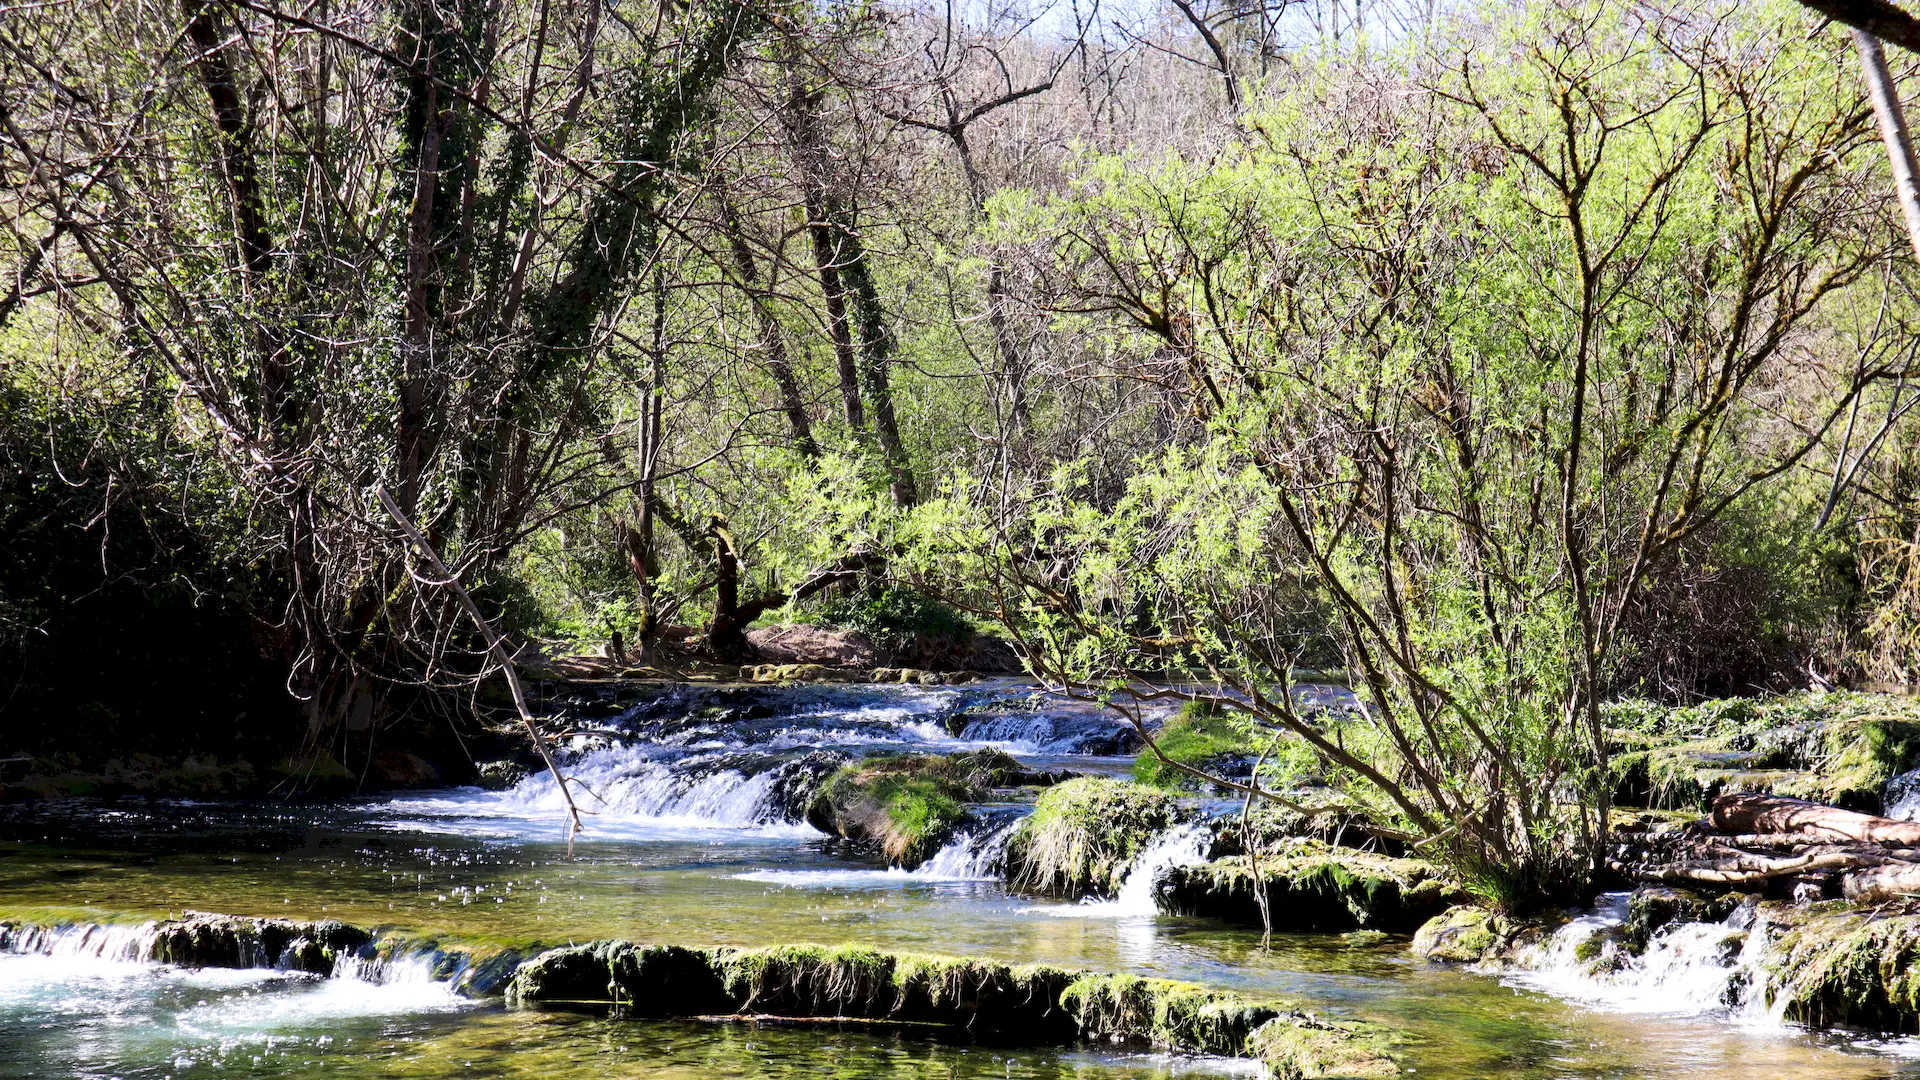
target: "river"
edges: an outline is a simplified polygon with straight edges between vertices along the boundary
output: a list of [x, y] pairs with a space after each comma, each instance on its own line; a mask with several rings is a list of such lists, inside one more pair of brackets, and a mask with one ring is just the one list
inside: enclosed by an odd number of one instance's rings
[[[845, 753], [1002, 747], [1040, 768], [1124, 772], [1125, 730], [1083, 707], [1026, 703], [1026, 689], [1003, 682], [971, 687], [676, 691], [638, 701], [588, 702], [566, 757], [596, 813], [570, 861], [552, 782], [537, 775], [504, 792], [461, 789], [327, 803], [72, 802], [8, 808], [0, 817], [0, 917], [40, 914], [76, 928], [0, 958], [0, 1078], [404, 1077], [535, 1076], [550, 1080], [620, 1077], [1093, 1078], [1250, 1075], [1249, 1064], [1102, 1046], [1017, 1051], [853, 1026], [634, 1021], [565, 1010], [518, 1010], [457, 995], [423, 952], [321, 978], [272, 970], [187, 970], [125, 958], [144, 921], [188, 911], [343, 921], [427, 941], [564, 944], [608, 937], [699, 946], [821, 941], [1165, 976], [1294, 1002], [1330, 1016], [1373, 1019], [1409, 1033], [1404, 1059], [1418, 1077], [1920, 1077], [1913, 1042], [1810, 1033], [1718, 1003], [1664, 975], [1633, 993], [1589, 994], [1550, 979], [1502, 979], [1426, 964], [1407, 955], [1405, 940], [1279, 934], [1265, 952], [1253, 931], [1155, 914], [1142, 887], [1100, 904], [1009, 896], [992, 874], [997, 841], [1021, 807], [990, 808], [987, 819], [919, 872], [894, 871], [825, 838], [799, 819], [805, 785]], [[1176, 834], [1157, 846], [1157, 862], [1193, 857], [1192, 844]]]

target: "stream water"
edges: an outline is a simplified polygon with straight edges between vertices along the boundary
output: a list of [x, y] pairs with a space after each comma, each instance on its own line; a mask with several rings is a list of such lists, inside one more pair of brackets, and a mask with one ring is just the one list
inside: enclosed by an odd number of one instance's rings
[[[1674, 928], [1640, 967], [1600, 983], [1548, 954], [1535, 975], [1505, 980], [1417, 962], [1400, 939], [1352, 944], [1337, 935], [1279, 935], [1264, 952], [1254, 931], [1155, 914], [1147, 887], [1153, 868], [1199, 857], [1198, 835], [1178, 829], [1154, 845], [1115, 900], [1075, 904], [1011, 896], [997, 884], [995, 858], [1021, 806], [995, 807], [930, 863], [909, 873], [849, 853], [799, 820], [808, 787], [848, 753], [1001, 747], [1039, 768], [1118, 773], [1128, 766], [1126, 730], [1096, 713], [1064, 705], [1023, 708], [1024, 689], [1002, 682], [975, 687], [683, 691], [639, 702], [587, 703], [567, 768], [592, 792], [588, 836], [567, 860], [556, 792], [543, 776], [501, 792], [463, 789], [317, 805], [138, 802], [44, 804], [0, 813], [0, 912], [74, 924], [0, 952], [0, 1078], [407, 1077], [525, 1076], [553, 1080], [618, 1077], [1093, 1078], [1248, 1075], [1246, 1062], [1150, 1055], [1107, 1046], [1018, 1051], [838, 1026], [629, 1021], [576, 1012], [510, 1009], [457, 996], [424, 957], [344, 966], [329, 979], [271, 970], [188, 970], [133, 960], [144, 922], [186, 910], [339, 921], [402, 932], [526, 946], [613, 937], [701, 946], [822, 941], [1175, 977], [1392, 1025], [1411, 1034], [1406, 1060], [1420, 1077], [1920, 1077], [1909, 1042], [1802, 1032], [1728, 998], [1742, 960], [1710, 944], [1712, 929]], [[1571, 951], [1578, 928], [1548, 947]], [[1598, 928], [1614, 915], [1604, 905], [1588, 922]]]

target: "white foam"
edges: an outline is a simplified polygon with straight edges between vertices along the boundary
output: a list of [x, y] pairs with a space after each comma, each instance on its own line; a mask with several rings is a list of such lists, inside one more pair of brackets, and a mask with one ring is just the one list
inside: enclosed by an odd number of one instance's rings
[[[774, 797], [778, 774], [771, 769], [751, 775], [728, 769], [690, 776], [676, 771], [670, 762], [652, 760], [650, 749], [619, 747], [592, 752], [562, 771], [573, 781], [574, 802], [584, 811], [589, 838], [632, 839], [669, 839], [719, 830], [763, 836], [817, 836], [817, 831], [801, 822], [786, 821]], [[431, 797], [401, 797], [387, 803], [391, 828], [449, 831], [467, 835], [510, 837], [565, 835], [567, 806], [550, 774], [533, 774], [507, 791], [493, 792], [469, 787]]]
[[1614, 941], [1603, 942], [1598, 950], [1582, 947], [1626, 920], [1628, 893], [1613, 893], [1600, 896], [1593, 911], [1562, 926], [1545, 943], [1521, 953], [1522, 970], [1508, 974], [1503, 981], [1611, 1012], [1679, 1016], [1719, 1015], [1746, 1031], [1779, 1032], [1788, 1029], [1783, 1017], [1784, 1002], [1771, 1008], [1763, 998], [1766, 974], [1762, 965], [1771, 937], [1765, 920], [1739, 911], [1726, 922], [1680, 922], [1658, 929], [1640, 956], [1627, 956]]

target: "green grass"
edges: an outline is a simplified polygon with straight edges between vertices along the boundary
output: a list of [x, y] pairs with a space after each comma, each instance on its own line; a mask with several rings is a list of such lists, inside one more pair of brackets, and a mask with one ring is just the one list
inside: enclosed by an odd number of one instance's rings
[[[1247, 753], [1246, 730], [1230, 716], [1203, 703], [1189, 702], [1155, 734], [1154, 741], [1164, 756], [1174, 762], [1203, 770], [1219, 759]], [[1179, 791], [1197, 791], [1201, 782], [1155, 754], [1152, 748], [1143, 748], [1137, 756], [1132, 769], [1133, 780], [1144, 785]]]

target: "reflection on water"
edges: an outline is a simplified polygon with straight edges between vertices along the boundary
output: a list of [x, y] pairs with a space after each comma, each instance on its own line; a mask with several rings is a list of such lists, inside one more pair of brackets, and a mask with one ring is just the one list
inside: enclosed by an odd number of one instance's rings
[[[1097, 719], [1014, 713], [954, 724], [939, 717], [970, 700], [951, 691], [893, 690], [848, 703], [815, 694], [786, 714], [686, 719], [656, 709], [643, 738], [584, 748], [570, 770], [590, 774], [606, 804], [576, 862], [566, 862], [543, 778], [508, 793], [457, 791], [316, 807], [138, 804], [56, 806], [0, 812], [0, 912], [57, 907], [70, 919], [134, 918], [135, 925], [43, 955], [0, 955], [0, 1078], [50, 1077], [533, 1077], [555, 1080], [619, 1077], [1088, 1078], [1203, 1076], [1246, 1071], [1244, 1063], [1157, 1058], [1106, 1047], [1034, 1052], [945, 1044], [912, 1034], [857, 1026], [654, 1023], [562, 1012], [516, 1011], [454, 997], [421, 963], [323, 979], [272, 971], [188, 971], [128, 961], [111, 936], [185, 909], [346, 922], [504, 943], [560, 943], [612, 936], [702, 946], [818, 941], [1131, 972], [1203, 982], [1338, 1015], [1374, 1018], [1411, 1033], [1407, 1056], [1419, 1077], [1611, 1078], [1616, 1077], [1920, 1077], [1901, 1044], [1738, 1025], [1707, 1001], [1695, 1015], [1631, 1015], [1602, 998], [1588, 1005], [1411, 959], [1402, 940], [1353, 947], [1337, 936], [1278, 935], [1270, 952], [1248, 931], [1152, 915], [1142, 886], [1107, 904], [1073, 905], [1005, 895], [990, 871], [1009, 823], [982, 825], [923, 870], [907, 873], [850, 857], [797, 821], [785, 783], [822, 749], [977, 746], [947, 732], [1027, 736], [1035, 754], [1102, 746]], [[1168, 863], [1198, 857], [1195, 836], [1168, 836], [1152, 858]], [[1113, 772], [1122, 761], [1081, 755], [1071, 760]]]

